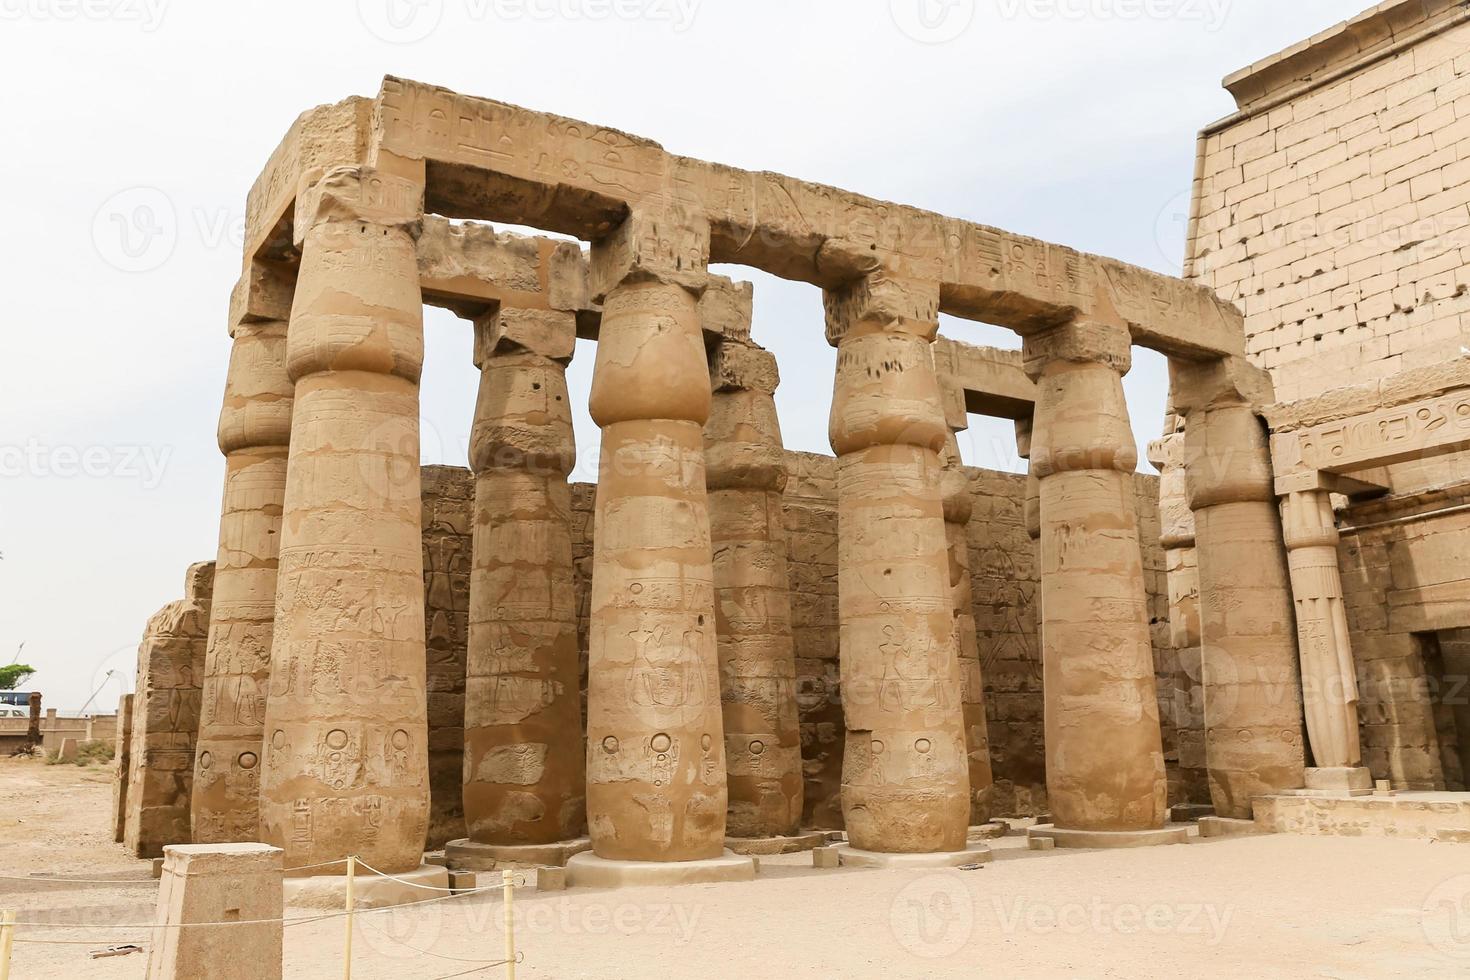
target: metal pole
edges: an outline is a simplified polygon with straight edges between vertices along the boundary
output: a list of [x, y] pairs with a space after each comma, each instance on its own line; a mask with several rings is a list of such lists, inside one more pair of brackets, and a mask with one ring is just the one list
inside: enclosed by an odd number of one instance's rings
[[503, 884], [504, 926], [504, 954], [506, 961], [506, 974], [507, 980], [514, 980], [516, 957], [513, 924], [513, 904], [514, 890], [513, 877], [509, 871], [502, 871]]
[[354, 885], [356, 862], [356, 856], [348, 856], [347, 863], [345, 937], [343, 972], [343, 980], [350, 980], [353, 934]]
[[16, 915], [15, 911], [6, 909], [0, 916], [0, 980], [9, 980], [11, 959]]

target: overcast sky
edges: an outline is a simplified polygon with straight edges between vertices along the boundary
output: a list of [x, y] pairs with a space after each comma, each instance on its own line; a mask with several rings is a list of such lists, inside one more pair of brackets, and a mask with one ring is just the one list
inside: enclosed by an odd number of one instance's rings
[[[814, 180], [1024, 233], [1178, 274], [1197, 129], [1233, 110], [1222, 76], [1362, 10], [1368, 0], [322, 0], [0, 0], [0, 71], [5, 97], [4, 345], [0, 366], [0, 665], [22, 644], [49, 707], [78, 709], [115, 668], [95, 707], [109, 710], [132, 676], [137, 643], [149, 615], [181, 594], [186, 565], [214, 557], [223, 469], [214, 434], [228, 354], [227, 296], [239, 273], [245, 192], [296, 114], [352, 94], [374, 95], [385, 72], [612, 126], [656, 139], [673, 152]], [[720, 269], [756, 282], [755, 338], [778, 354], [785, 381], [777, 400], [788, 447], [824, 453], [834, 355], [823, 339], [819, 291], [745, 269]], [[476, 384], [467, 324], [429, 310], [423, 404], [425, 461], [464, 465]], [[1127, 390], [1140, 445], [1158, 435], [1167, 387], [1162, 358], [1139, 350]], [[976, 420], [961, 449], [973, 465], [1017, 469], [1010, 426]], [[583, 481], [595, 479], [596, 430], [584, 411], [592, 354], [583, 344], [571, 371]], [[1007, 331], [945, 319], [944, 332], [972, 342], [1019, 346]]]

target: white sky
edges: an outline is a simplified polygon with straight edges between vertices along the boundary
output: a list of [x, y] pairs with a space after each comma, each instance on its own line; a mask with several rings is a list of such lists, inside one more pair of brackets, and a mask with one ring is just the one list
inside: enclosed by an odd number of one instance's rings
[[[23, 643], [48, 707], [78, 709], [113, 668], [129, 675], [146, 618], [181, 593], [185, 566], [214, 556], [223, 467], [214, 434], [228, 352], [226, 301], [239, 272], [245, 191], [294, 117], [309, 106], [374, 92], [387, 72], [654, 137], [676, 153], [797, 176], [1006, 228], [1177, 274], [1198, 128], [1235, 108], [1218, 81], [1226, 74], [1362, 10], [1368, 0], [313, 0], [0, 0], [0, 77], [5, 94], [4, 201], [9, 231], [0, 237], [5, 312], [0, 374], [0, 665]], [[819, 291], [741, 268], [719, 270], [756, 282], [755, 338], [778, 354], [785, 381], [777, 400], [788, 447], [824, 453], [834, 354], [823, 340]], [[466, 324], [430, 309], [422, 405], [425, 461], [463, 465], [476, 385]], [[1140, 446], [1158, 434], [1166, 392], [1164, 359], [1140, 349], [1127, 388]], [[974, 465], [1016, 469], [1010, 424], [977, 420], [961, 450]], [[580, 348], [571, 373], [582, 464], [574, 479], [594, 479], [596, 435], [584, 408], [592, 357]], [[1019, 346], [1010, 332], [946, 319], [944, 332], [972, 342]], [[129, 681], [112, 680], [97, 700], [106, 711]]]

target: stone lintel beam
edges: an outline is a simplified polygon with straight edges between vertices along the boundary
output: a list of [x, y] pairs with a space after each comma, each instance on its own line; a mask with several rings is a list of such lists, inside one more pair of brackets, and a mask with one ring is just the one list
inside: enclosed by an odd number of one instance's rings
[[[1278, 472], [1284, 476], [1314, 470], [1337, 474], [1358, 473], [1396, 463], [1470, 449], [1470, 386], [1410, 402], [1272, 434], [1272, 451]], [[1357, 476], [1360, 483], [1371, 484], [1376, 482], [1371, 475]]]
[[231, 292], [228, 326], [230, 336], [234, 337], [238, 327], [245, 323], [273, 321], [288, 322], [296, 284], [296, 267], [285, 263], [266, 260], [256, 260], [247, 263], [242, 275]]
[[967, 414], [976, 414], [1022, 421], [1032, 418], [1036, 399], [1036, 383], [1024, 373], [1021, 352], [975, 345], [940, 335], [933, 345], [936, 367], [945, 398], [946, 412], [952, 430], [959, 431], [968, 428]]
[[1192, 410], [1207, 410], [1229, 406], [1246, 406], [1258, 413], [1275, 401], [1274, 386], [1268, 372], [1251, 364], [1242, 357], [1231, 357], [1208, 361], [1170, 360], [1171, 389], [1170, 398], [1172, 407], [1178, 415], [1186, 415]]
[[[772, 173], [758, 173], [673, 155], [653, 141], [602, 127], [391, 76], [385, 78], [373, 107], [366, 159], [422, 163], [428, 177], [427, 208], [449, 216], [531, 225], [593, 241], [606, 238], [634, 212], [673, 206], [708, 225], [708, 259], [751, 265], [782, 277], [835, 289], [884, 267], [907, 279], [938, 283], [942, 311], [1031, 333], [1078, 316], [1125, 325], [1138, 343], [1184, 358], [1207, 358], [1243, 352], [1242, 314], [1207, 287], [1004, 231]], [[270, 239], [273, 216], [289, 214], [279, 198], [295, 189], [290, 170], [299, 157], [319, 157], [357, 135], [350, 102], [302, 117], [258, 182], [247, 235], [252, 256], [259, 242]]]

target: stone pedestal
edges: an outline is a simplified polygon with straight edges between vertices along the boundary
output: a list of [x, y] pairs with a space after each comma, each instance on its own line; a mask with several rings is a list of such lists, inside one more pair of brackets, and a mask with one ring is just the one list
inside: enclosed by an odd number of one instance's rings
[[150, 619], [139, 651], [125, 802], [124, 843], [129, 853], [141, 859], [160, 856], [165, 845], [189, 842], [190, 831], [189, 809], [209, 621], [214, 562], [191, 565], [186, 574], [185, 598], [164, 607]]
[[1266, 431], [1253, 407], [1271, 400], [1269, 382], [1264, 373], [1238, 361], [1175, 366], [1176, 401], [1188, 414], [1185, 460], [1190, 504], [1195, 517], [1199, 574], [1207, 756], [1213, 807], [1220, 817], [1249, 818], [1254, 797], [1304, 785], [1301, 700], [1291, 599]]
[[704, 288], [709, 228], [681, 215], [635, 213], [593, 248], [594, 293], [605, 300], [589, 407], [602, 432], [589, 635], [587, 798], [589, 833], [600, 862], [687, 862], [719, 859], [724, 851], [727, 800], [725, 751], [717, 660], [715, 610], [703, 439], [711, 395], [696, 295]]
[[1364, 767], [1335, 767], [1331, 768], [1309, 768], [1305, 770], [1305, 783], [1307, 792], [1331, 796], [1365, 796], [1372, 795], [1374, 791], [1374, 781], [1369, 770]]
[[[449, 895], [449, 872], [444, 866], [424, 864], [413, 869], [386, 877], [374, 874], [359, 866], [353, 880], [353, 904], [356, 909], [384, 908], [417, 903]], [[347, 883], [347, 875], [340, 873], [345, 866], [340, 863], [325, 869], [327, 874], [316, 872], [312, 876], [287, 877], [284, 882], [285, 903], [293, 907], [340, 911], [345, 908]]]
[[1031, 469], [1040, 486], [1041, 611], [1048, 799], [1058, 828], [1071, 831], [1156, 831], [1165, 824], [1166, 789], [1133, 479], [1137, 456], [1121, 382], [1130, 365], [1130, 339], [1126, 329], [1076, 322], [1025, 338], [1026, 369], [1039, 385], [1031, 451]]
[[269, 980], [282, 977], [283, 927], [282, 850], [255, 842], [206, 845], [172, 845], [165, 848], [156, 919], [160, 927], [154, 930], [147, 966], [148, 980]]
[[915, 870], [949, 868], [987, 863], [994, 857], [988, 845], [977, 842], [968, 842], [962, 849], [950, 851], [914, 853], [879, 852], [867, 851], [846, 844], [839, 844], [831, 849], [836, 853], [840, 866], [860, 868], [902, 870]]
[[712, 402], [705, 439], [722, 705], [728, 780], [727, 839], [751, 839], [750, 845], [731, 844], [738, 853], [780, 853], [754, 849], [759, 841], [796, 835], [803, 809], [802, 766], [787, 557], [787, 537], [781, 496], [788, 478], [773, 395], [780, 380], [774, 356], [750, 342], [726, 336], [711, 357]]
[[937, 289], [891, 281], [876, 273], [866, 281], [826, 294], [828, 339], [839, 348], [829, 434], [838, 462], [840, 656], [846, 731], [842, 791], [844, 822], [853, 848], [880, 853], [961, 852], [965, 847], [970, 814], [969, 769], [942, 497], [940, 453], [949, 435], [930, 348], [937, 324]]
[[422, 307], [414, 241], [421, 215], [422, 185], [362, 168], [332, 169], [298, 199], [295, 228], [303, 254], [289, 329], [287, 358], [295, 399], [281, 540], [261, 795], [261, 835], [285, 850], [287, 866], [315, 864], [354, 854], [386, 873], [408, 872], [421, 864], [428, 814], [424, 602], [419, 449], [418, 382], [423, 356]]
[[591, 849], [591, 840], [586, 837], [547, 844], [503, 845], [483, 844], [467, 839], [452, 841], [445, 846], [446, 865], [453, 871], [494, 871], [506, 867], [564, 866], [570, 857]]
[[277, 566], [291, 427], [293, 387], [286, 368], [287, 323], [280, 319], [236, 324], [218, 436], [226, 467], [212, 616], [205, 664], [199, 739], [195, 758], [191, 815], [195, 843], [249, 841], [259, 836], [260, 768], [275, 610]]
[[753, 857], [738, 855], [726, 850], [720, 856], [704, 859], [676, 861], [635, 861], [602, 858], [591, 852], [576, 855], [567, 862], [568, 883], [574, 887], [605, 888], [663, 886], [753, 880], [758, 870]]
[[1027, 829], [1028, 840], [1050, 840], [1059, 848], [1117, 849], [1188, 843], [1188, 832], [1185, 827], [1168, 825], [1158, 828], [1130, 831], [1069, 830], [1050, 825], [1041, 825]]
[[582, 835], [585, 824], [585, 771], [568, 476], [576, 461], [565, 369], [575, 350], [575, 319], [569, 312], [501, 308], [476, 325], [476, 363], [483, 372], [470, 449], [476, 480], [465, 712], [464, 808], [470, 843], [503, 847], [555, 845]]
[[1288, 492], [1281, 500], [1281, 513], [1290, 570], [1291, 589], [1294, 596], [1307, 731], [1315, 763], [1322, 768], [1358, 768], [1362, 760], [1358, 712], [1358, 684], [1346, 616], [1338, 557], [1339, 536], [1329, 493], [1324, 489]]

